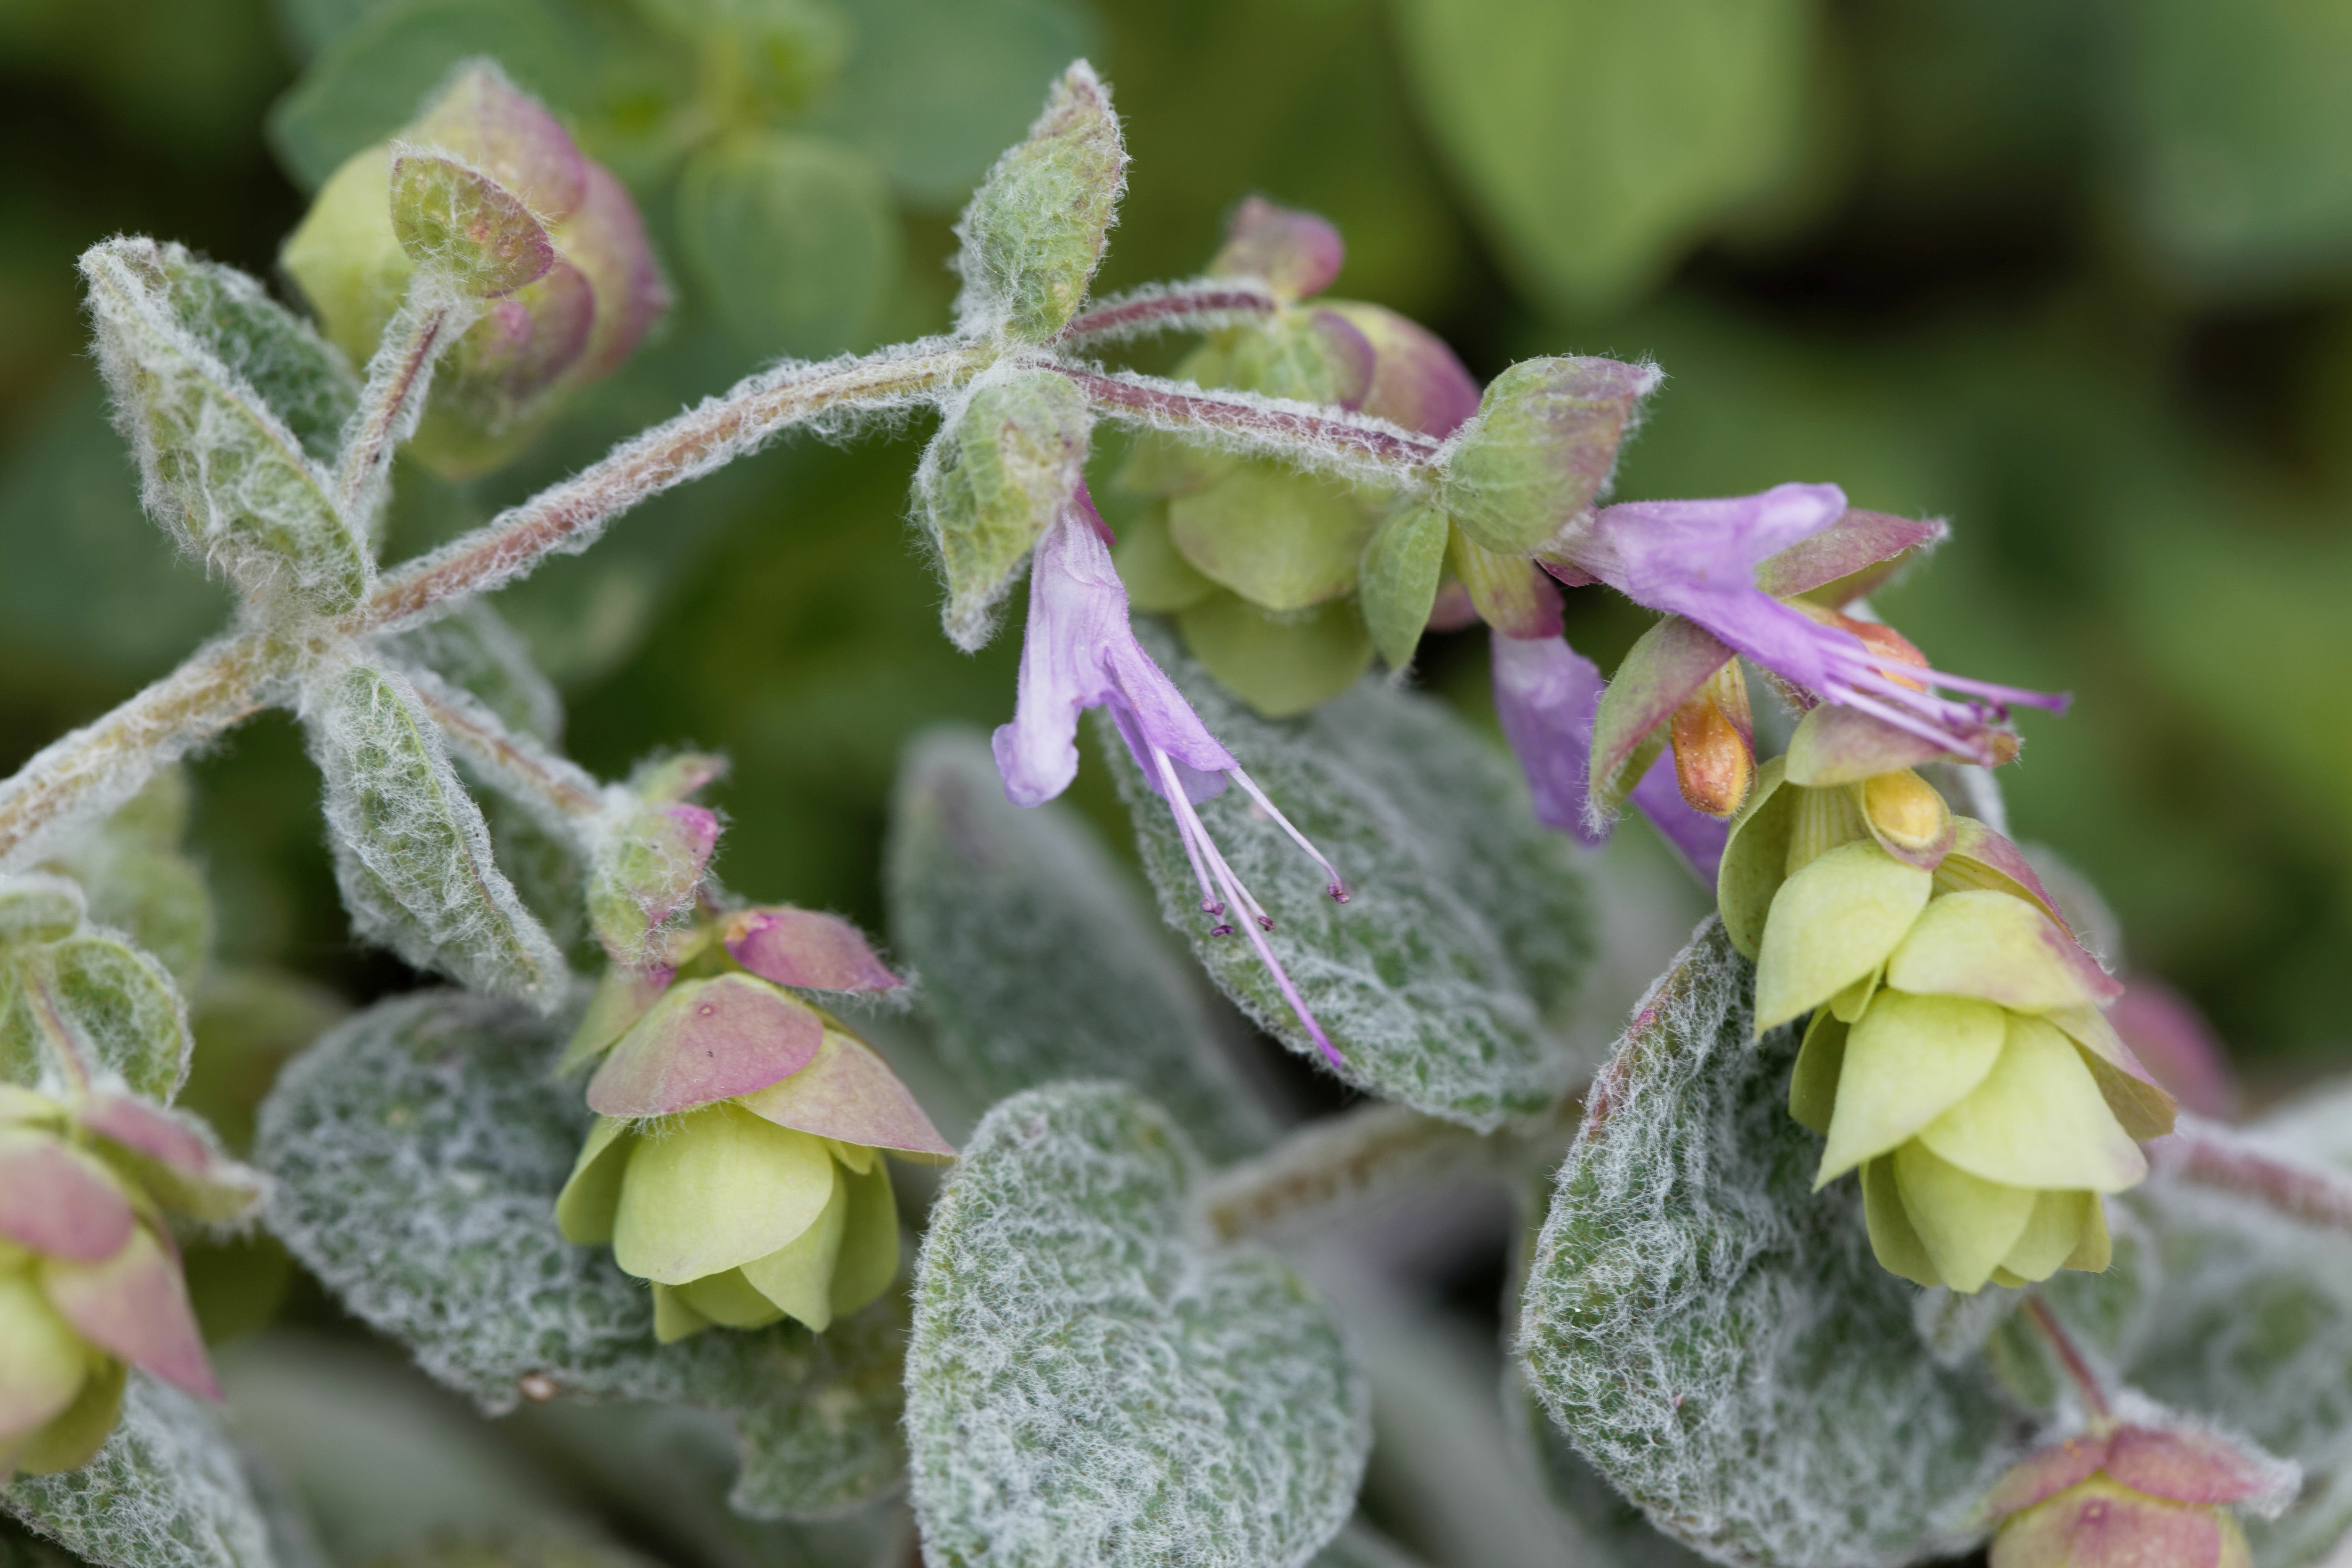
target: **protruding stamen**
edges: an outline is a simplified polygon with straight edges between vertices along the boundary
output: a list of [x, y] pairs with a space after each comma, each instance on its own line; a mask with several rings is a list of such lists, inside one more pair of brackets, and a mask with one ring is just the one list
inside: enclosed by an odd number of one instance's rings
[[[1167, 797], [1177, 817], [1180, 832], [1190, 845], [1195, 840], [1227, 900], [1249, 911], [1267, 931], [1274, 925], [1225, 861], [1178, 781], [1168, 754], [1154, 746], [1154, 760], [1167, 786]], [[1260, 931], [1244, 923], [1243, 929], [1294, 1013], [1328, 1059], [1337, 1067], [1346, 1060], [1326, 1034]]]
[[1295, 826], [1239, 764], [1226, 771], [1227, 775], [1245, 791], [1255, 804], [1270, 816], [1327, 874], [1327, 892], [1338, 902], [1349, 902], [1349, 895], [1343, 879], [1331, 863], [1307, 837]]
[[[1212, 885], [1210, 875], [1182, 813], [1177, 813], [1180, 838], [1202, 893], [1201, 910], [1213, 918], [1223, 916], [1225, 907]], [[1165, 787], [1174, 795], [1181, 793], [1181, 787], [1175, 776], [1167, 754], [1155, 746], [1152, 752]], [[1212, 934], [1230, 934], [1230, 926], [1213, 927]]]

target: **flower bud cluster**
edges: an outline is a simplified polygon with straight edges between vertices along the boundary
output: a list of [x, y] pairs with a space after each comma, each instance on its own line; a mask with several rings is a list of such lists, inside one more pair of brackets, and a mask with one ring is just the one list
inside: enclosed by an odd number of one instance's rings
[[2110, 1250], [2101, 1196], [2137, 1184], [2147, 1169], [2137, 1142], [2170, 1131], [2173, 1107], [2107, 1024], [2102, 1011], [2122, 990], [2081, 945], [2017, 848], [1982, 824], [1954, 814], [1937, 792], [1908, 767], [1845, 777], [1811, 747], [1767, 763], [1728, 838], [1718, 880], [1719, 907], [1732, 940], [1756, 962], [1755, 1023], [1760, 1032], [1811, 1014], [1790, 1086], [1791, 1114], [1826, 1139], [1816, 1186], [1859, 1169], [1873, 1249], [1886, 1268], [1917, 1282], [1972, 1293], [1990, 1281], [2015, 1287], [2066, 1268], [2104, 1270]]
[[[1372, 483], [1303, 474], [1276, 460], [1208, 450], [1158, 437], [1143, 442], [1118, 475], [1119, 486], [1155, 503], [1123, 542], [1118, 560], [1136, 607], [1174, 615], [1191, 649], [1223, 682], [1268, 714], [1302, 711], [1346, 687], [1379, 651], [1401, 668], [1434, 614], [1444, 625], [1465, 624], [1473, 599], [1492, 615], [1558, 626], [1556, 601], [1531, 562], [1490, 563], [1439, 513]], [[1274, 309], [1215, 331], [1174, 373], [1194, 384], [1337, 406], [1437, 438], [1450, 435], [1478, 406], [1477, 386], [1445, 343], [1410, 320], [1378, 305], [1319, 297], [1339, 271], [1345, 255], [1339, 233], [1321, 218], [1253, 198], [1238, 209], [1211, 274], [1265, 285]]]
[[479, 317], [456, 343], [411, 448], [421, 459], [453, 478], [479, 473], [505, 460], [551, 415], [569, 393], [615, 370], [669, 303], [634, 202], [610, 172], [586, 156], [548, 112], [486, 61], [461, 66], [446, 89], [395, 137], [356, 153], [328, 179], [280, 258], [320, 317], [325, 333], [355, 364], [368, 362], [422, 272], [435, 288], [478, 302]]
[[740, 909], [672, 936], [658, 967], [611, 966], [565, 1058], [566, 1071], [596, 1063], [585, 1097], [599, 1118], [556, 1205], [558, 1226], [572, 1243], [610, 1245], [622, 1269], [653, 1283], [657, 1337], [670, 1342], [713, 1326], [753, 1330], [790, 1317], [817, 1331], [877, 1297], [897, 1274], [899, 1226], [884, 1154], [933, 1161], [954, 1153], [887, 1065], [835, 1016], [797, 993], [880, 993], [901, 985], [854, 928], [830, 915], [785, 907]]

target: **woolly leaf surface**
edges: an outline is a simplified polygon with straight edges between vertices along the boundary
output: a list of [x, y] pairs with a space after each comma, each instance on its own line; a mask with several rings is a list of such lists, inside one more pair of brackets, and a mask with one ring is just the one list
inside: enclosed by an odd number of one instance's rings
[[[2129, 1380], [2157, 1399], [2223, 1423], [2305, 1468], [2303, 1489], [2279, 1519], [2243, 1521], [2259, 1568], [2299, 1568], [2326, 1562], [2352, 1524], [2352, 1250], [2340, 1231], [2303, 1225], [2246, 1200], [2158, 1175], [2126, 1201], [2151, 1228], [2163, 1266], [2162, 1288], [2153, 1293], [2147, 1333], [2125, 1370]], [[2352, 1088], [2338, 1079], [2248, 1130], [2274, 1157], [2352, 1171]]]
[[1898, 1564], [1957, 1548], [1967, 1539], [1963, 1511], [2015, 1450], [2019, 1434], [1979, 1363], [1948, 1369], [1931, 1356], [1914, 1326], [1915, 1289], [1874, 1262], [1853, 1183], [1809, 1191], [1820, 1141], [1789, 1117], [1785, 1095], [1799, 1038], [1790, 1027], [1751, 1038], [1753, 971], [1711, 918], [1642, 1004], [1616, 1057], [1594, 1081], [1584, 1126], [1561, 1172], [1529, 1271], [1519, 1343], [1529, 1383], [1590, 1463], [1668, 1532], [1721, 1562], [1752, 1565]]
[[[1230, 865], [1277, 923], [1266, 938], [1347, 1062], [1339, 1074], [1355, 1086], [1480, 1130], [1551, 1103], [1578, 1065], [1560, 1033], [1592, 952], [1581, 874], [1567, 840], [1535, 824], [1515, 767], [1439, 704], [1367, 680], [1296, 721], [1255, 717], [1150, 626], [1137, 629], [1204, 721], [1289, 819], [1334, 861], [1351, 895], [1344, 906], [1328, 899], [1319, 869], [1236, 788], [1202, 805], [1201, 814]], [[1212, 937], [1171, 813], [1105, 726], [1097, 729], [1137, 827], [1144, 861], [1168, 922], [1187, 932], [1214, 982], [1255, 1020], [1298, 1053], [1318, 1055], [1244, 936]]]
[[312, 754], [326, 780], [326, 810], [339, 886], [359, 931], [394, 949], [412, 964], [446, 973], [474, 989], [553, 1004], [566, 974], [562, 956], [496, 864], [483, 815], [456, 777], [435, 729], [424, 719], [408, 680], [389, 671], [356, 665], [326, 679], [305, 705]]
[[213, 941], [214, 913], [203, 874], [180, 845], [187, 817], [190, 789], [186, 774], [176, 767], [159, 772], [133, 799], [107, 818], [60, 837], [42, 868], [72, 878], [84, 891], [91, 921], [121, 930], [163, 964], [184, 988], [192, 987], [201, 975]]
[[[329, 422], [342, 400], [326, 349], [305, 331], [281, 326], [268, 339], [256, 334], [254, 324], [278, 321], [257, 283], [195, 259], [181, 247], [121, 237], [93, 247], [82, 257], [100, 363], [115, 402], [118, 424], [134, 448], [142, 475], [142, 500], [150, 513], [194, 554], [220, 565], [248, 593], [289, 594], [320, 612], [341, 612], [359, 601], [373, 574], [363, 544], [337, 511], [320, 452], [333, 448]], [[244, 373], [250, 368], [286, 399], [300, 431]]]
[[1081, 1082], [1030, 1090], [1002, 1102], [981, 1122], [933, 1211], [918, 1271], [908, 1399], [915, 1507], [933, 1568], [982, 1563], [1116, 1567], [1181, 1562], [1198, 1568], [1287, 1568], [1308, 1561], [1348, 1519], [1369, 1449], [1368, 1384], [1350, 1364], [1337, 1324], [1289, 1268], [1256, 1251], [1202, 1252], [1182, 1235], [1183, 1206], [1197, 1161], [1168, 1116], [1122, 1086]]
[[19, 1478], [0, 1491], [0, 1506], [37, 1531], [99, 1568], [280, 1568], [271, 1546], [270, 1525], [230, 1441], [209, 1409], [191, 1397], [133, 1371], [126, 1385], [121, 1422], [100, 1453], [83, 1468], [49, 1476]]
[[1082, 303], [1097, 266], [1125, 181], [1126, 153], [1108, 90], [1085, 61], [1076, 61], [1049, 91], [1045, 109], [1024, 142], [1003, 153], [976, 192], [956, 227], [962, 245], [956, 264], [964, 282], [957, 306], [959, 329], [968, 334], [1001, 333], [1018, 342], [1043, 342], [1067, 322]]
[[852, 1508], [896, 1484], [905, 1462], [898, 1426], [905, 1303], [895, 1295], [816, 1336], [788, 1323], [751, 1333], [713, 1331], [664, 1348], [654, 1342], [650, 1292], [614, 1266], [608, 1249], [567, 1245], [556, 1230], [552, 1207], [592, 1119], [575, 1090], [551, 1080], [560, 1032], [513, 1003], [433, 991], [383, 1003], [331, 1031], [283, 1074], [261, 1112], [257, 1159], [278, 1181], [269, 1225], [355, 1315], [408, 1346], [427, 1373], [496, 1414], [516, 1405], [520, 1379], [535, 1373], [572, 1394], [694, 1403], [732, 1415], [743, 1455], [735, 1506], [765, 1517], [819, 1515]]
[[1264, 1145], [1273, 1130], [1266, 1111], [1228, 1062], [1201, 984], [1174, 954], [1131, 881], [1075, 811], [1057, 804], [1024, 810], [1008, 803], [992, 755], [978, 737], [938, 732], [910, 752], [894, 799], [887, 868], [894, 939], [923, 980], [923, 1001], [938, 1024], [937, 1052], [980, 1105], [1061, 1078], [1121, 1079], [1158, 1101], [1213, 1155], [1234, 1157]]

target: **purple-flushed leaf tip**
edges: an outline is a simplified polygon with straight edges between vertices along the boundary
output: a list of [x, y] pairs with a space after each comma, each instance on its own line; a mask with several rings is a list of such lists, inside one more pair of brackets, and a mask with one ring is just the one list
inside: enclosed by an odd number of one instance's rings
[[1338, 228], [1318, 215], [1280, 205], [1255, 195], [1245, 199], [1229, 218], [1224, 244], [1208, 269], [1213, 276], [1259, 278], [1265, 281], [1278, 298], [1293, 301], [1321, 293], [1336, 279], [1344, 262], [1345, 247]]
[[836, 1030], [827, 1030], [816, 1057], [806, 1068], [767, 1088], [741, 1099], [744, 1108], [778, 1125], [849, 1143], [921, 1155], [953, 1157], [955, 1151], [940, 1134], [919, 1105], [879, 1056], [863, 1043]]
[[587, 1086], [586, 1103], [601, 1115], [631, 1119], [668, 1115], [761, 1089], [806, 1066], [823, 1044], [824, 1027], [817, 1015], [804, 1004], [762, 980], [744, 973], [676, 984], [617, 1041]]
[[177, 1258], [166, 1243], [143, 1226], [135, 1226], [128, 1241], [110, 1258], [96, 1263], [44, 1262], [41, 1268], [43, 1291], [58, 1312], [88, 1342], [189, 1394], [216, 1401], [223, 1396], [207, 1359]]
[[1988, 1496], [1985, 1506], [1992, 1516], [1999, 1517], [2021, 1511], [2088, 1479], [2105, 1465], [2111, 1441], [2111, 1434], [2084, 1432], [2037, 1449], [2005, 1471]]
[[884, 965], [858, 929], [835, 915], [787, 907], [773, 907], [740, 910], [729, 919], [724, 940], [728, 952], [744, 969], [776, 984], [824, 991], [882, 991], [898, 988], [905, 983]]
[[1478, 384], [1445, 342], [1418, 323], [1384, 307], [1351, 301], [1333, 301], [1325, 311], [1345, 318], [1360, 332], [1374, 354], [1370, 384], [1360, 402], [1360, 411], [1436, 438], [1448, 437], [1476, 412], [1482, 395]]
[[39, 1255], [88, 1263], [110, 1258], [126, 1244], [133, 1226], [133, 1210], [119, 1184], [93, 1160], [44, 1132], [0, 1131], [0, 1236]]

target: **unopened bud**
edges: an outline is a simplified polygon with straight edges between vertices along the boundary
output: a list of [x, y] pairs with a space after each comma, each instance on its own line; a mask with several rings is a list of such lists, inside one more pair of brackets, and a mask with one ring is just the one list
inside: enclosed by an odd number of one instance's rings
[[465, 291], [497, 302], [455, 345], [412, 449], [431, 466], [456, 478], [481, 472], [509, 457], [573, 390], [616, 369], [669, 303], [634, 203], [607, 170], [587, 159], [547, 111], [487, 63], [466, 66], [398, 140], [359, 152], [332, 174], [284, 247], [280, 259], [318, 313], [326, 334], [356, 365], [370, 359], [420, 265], [449, 273]]
[[1734, 815], [1743, 804], [1754, 778], [1753, 724], [1745, 681], [1737, 659], [1726, 663], [1691, 697], [1676, 708], [1670, 725], [1678, 787], [1685, 803], [1701, 812], [1722, 818]]
[[709, 809], [688, 803], [634, 809], [610, 829], [592, 865], [586, 901], [596, 936], [618, 963], [640, 963], [656, 956], [648, 946], [652, 939], [691, 904], [716, 845], [720, 824]]
[[1660, 379], [1656, 368], [1601, 359], [1550, 357], [1523, 362], [1507, 370], [1486, 387], [1475, 416], [1460, 433], [1442, 479], [1442, 502], [1455, 522], [1480, 545], [1501, 554], [1525, 554], [1536, 550], [1584, 512], [1610, 479], [1618, 449], [1642, 399]]
[[1344, 260], [1345, 247], [1337, 227], [1315, 214], [1284, 207], [1254, 195], [1243, 202], [1228, 222], [1224, 245], [1208, 268], [1213, 276], [1256, 278], [1265, 281], [1278, 298], [1291, 302], [1321, 293], [1338, 275]]

